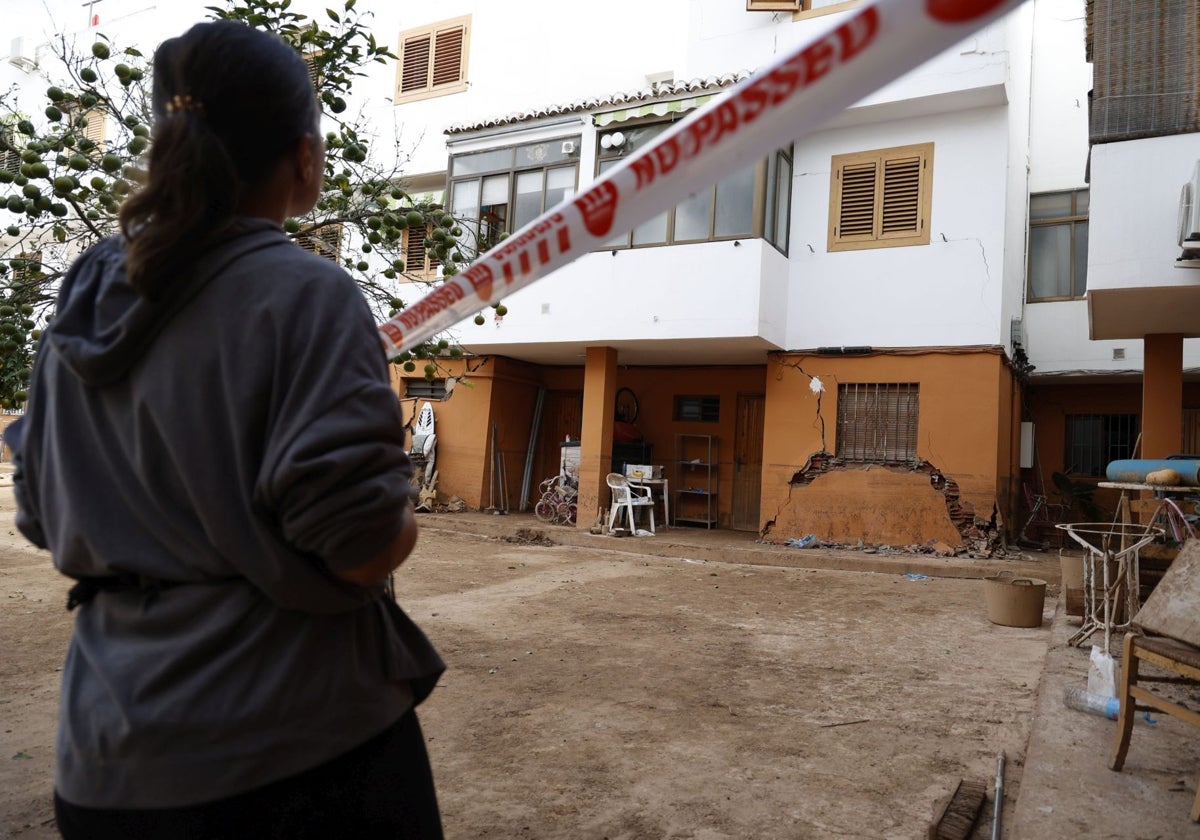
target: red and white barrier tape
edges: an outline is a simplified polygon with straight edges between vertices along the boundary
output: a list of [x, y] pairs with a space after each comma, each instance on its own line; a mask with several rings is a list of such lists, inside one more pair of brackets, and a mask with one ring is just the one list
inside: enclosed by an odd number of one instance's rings
[[502, 296], [509, 295], [671, 207], [679, 201], [811, 131], [855, 103], [1021, 4], [1024, 0], [878, 0], [853, 9], [809, 43], [761, 70], [662, 134], [658, 140], [590, 184], [586, 190], [554, 207], [482, 255], [476, 262], [378, 327], [389, 358], [416, 346]]

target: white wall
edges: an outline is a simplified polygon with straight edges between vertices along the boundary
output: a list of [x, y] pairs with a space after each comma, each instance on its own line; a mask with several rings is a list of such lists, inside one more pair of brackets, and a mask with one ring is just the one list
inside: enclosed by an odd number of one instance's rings
[[[795, 349], [832, 345], [859, 345], [885, 347], [1002, 343], [1001, 296], [1005, 260], [1004, 241], [1007, 139], [1004, 108], [987, 108], [953, 114], [817, 133], [797, 144], [795, 152], [796, 179], [793, 191], [792, 272], [788, 316], [788, 347]], [[831, 157], [836, 154], [926, 142], [934, 142], [931, 241], [928, 245], [827, 253]]]
[[452, 330], [465, 347], [477, 350], [485, 344], [492, 353], [524, 344], [696, 339], [760, 337], [777, 348], [783, 347], [787, 276], [782, 256], [763, 240], [748, 239], [673, 246], [596, 252], [587, 255], [530, 286], [502, 299], [509, 309], [498, 328], [493, 324], [491, 309], [483, 310], [489, 322], [480, 328], [467, 319]]
[[1200, 155], [1200, 132], [1097, 145], [1092, 150], [1092, 179], [1088, 279], [1089, 289], [1112, 289], [1154, 286], [1200, 286], [1200, 270], [1175, 268], [1175, 261], [1181, 252], [1177, 239], [1179, 197], [1182, 185], [1191, 178]]

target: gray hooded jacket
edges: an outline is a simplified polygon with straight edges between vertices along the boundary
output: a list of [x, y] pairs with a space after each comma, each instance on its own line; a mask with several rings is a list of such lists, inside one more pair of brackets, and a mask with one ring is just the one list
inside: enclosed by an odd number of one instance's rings
[[106, 240], [78, 259], [64, 280], [55, 317], [40, 342], [26, 415], [5, 433], [14, 452], [19, 528], [33, 543], [50, 549], [56, 568], [73, 579], [141, 575], [148, 587], [102, 590], [80, 608], [63, 673], [56, 786], [61, 797], [77, 805], [108, 808], [176, 807], [226, 797], [296, 773], [337, 756], [388, 727], [429, 692], [444, 666], [423, 635], [383, 592], [343, 584], [327, 570], [354, 567], [372, 558], [401, 532], [403, 503], [413, 494], [400, 414], [376, 329], [361, 293], [340, 267], [296, 247], [272, 222], [246, 219], [157, 303], [140, 298], [124, 278], [121, 240]]

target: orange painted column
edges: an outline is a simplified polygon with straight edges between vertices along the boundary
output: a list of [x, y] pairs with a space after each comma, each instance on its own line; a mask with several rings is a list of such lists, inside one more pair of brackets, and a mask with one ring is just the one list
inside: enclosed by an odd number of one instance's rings
[[1182, 376], [1183, 352], [1183, 336], [1178, 334], [1157, 334], [1144, 336], [1144, 367], [1141, 430], [1141, 458], [1163, 458], [1180, 450], [1182, 436], [1183, 383]]
[[614, 413], [613, 409], [616, 393], [617, 350], [609, 347], [587, 347], [585, 363], [578, 501], [577, 527], [589, 528], [595, 520], [597, 509], [601, 508], [606, 512], [609, 505], [609, 491], [605, 480], [611, 469]]

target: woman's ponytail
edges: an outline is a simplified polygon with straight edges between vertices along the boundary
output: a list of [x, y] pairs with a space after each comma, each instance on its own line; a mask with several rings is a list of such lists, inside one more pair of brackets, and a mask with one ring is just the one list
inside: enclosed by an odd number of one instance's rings
[[128, 242], [126, 250], [126, 274], [133, 288], [145, 298], [156, 299], [173, 278], [190, 266], [208, 243], [209, 237], [232, 215], [237, 205], [241, 188], [234, 165], [222, 143], [205, 123], [201, 103], [194, 103], [191, 109], [172, 109], [156, 123], [154, 143], [150, 153], [148, 182], [125, 202], [120, 212], [120, 228]]
[[138, 294], [154, 300], [181, 274], [185, 274], [237, 213], [241, 200], [272, 172], [303, 136], [318, 132], [319, 111], [307, 68], [295, 48], [276, 36], [236, 22], [218, 21], [195, 25], [183, 35], [166, 41], [155, 51], [152, 102], [155, 120], [147, 183], [126, 201], [120, 212], [120, 228], [126, 240], [126, 273]]

